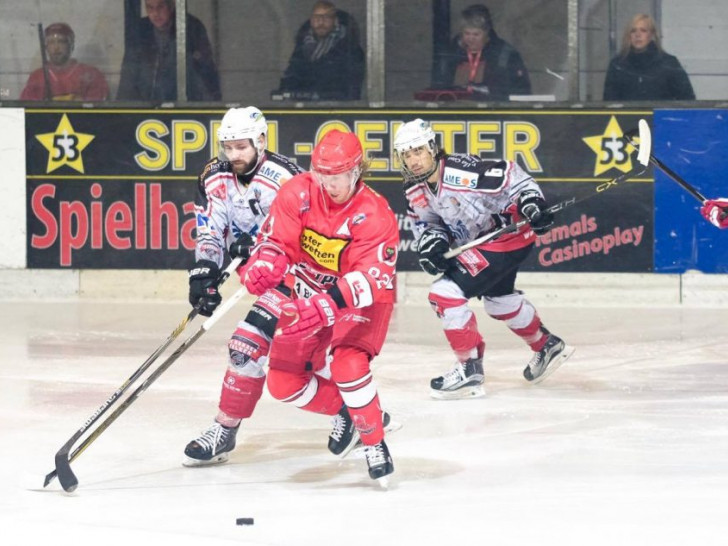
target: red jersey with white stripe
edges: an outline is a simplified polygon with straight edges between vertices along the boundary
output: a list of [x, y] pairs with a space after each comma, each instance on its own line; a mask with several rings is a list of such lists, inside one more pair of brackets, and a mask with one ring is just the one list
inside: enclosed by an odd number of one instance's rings
[[214, 261], [221, 267], [227, 248], [244, 232], [255, 237], [263, 222], [279, 189], [284, 183], [303, 170], [286, 157], [266, 150], [258, 166], [253, 172], [243, 175], [237, 175], [233, 172], [219, 171], [210, 176], [206, 176], [208, 171], [218, 169], [221, 161], [214, 157], [205, 165], [198, 188], [198, 197], [195, 209], [197, 234], [195, 260], [205, 259]]
[[[477, 238], [492, 230], [522, 219], [517, 211], [518, 196], [525, 190], [533, 190], [543, 195], [536, 181], [514, 162], [504, 160], [495, 162], [464, 154], [450, 154], [440, 160], [439, 171], [440, 175], [436, 188], [424, 181], [404, 187], [409, 207], [409, 214], [413, 220], [415, 239], [419, 238], [426, 229], [437, 229], [446, 233], [453, 247], [460, 246]], [[527, 223], [518, 232], [504, 236], [482, 247], [488, 250], [498, 252], [519, 249], [535, 242], [535, 235]]]
[[306, 298], [329, 289], [341, 279], [345, 282], [352, 300], [346, 303], [357, 309], [377, 303], [394, 303], [393, 283], [399, 238], [399, 231], [396, 219], [386, 200], [360, 180], [353, 195], [345, 204], [334, 204], [309, 172], [293, 177], [279, 192], [261, 231], [261, 244], [273, 244], [285, 253], [293, 267], [296, 280], [295, 289], [299, 297]]
[[[51, 100], [92, 101], [101, 101], [109, 99], [109, 87], [103, 74], [96, 68], [90, 65], [80, 63], [72, 59], [67, 66], [61, 67], [48, 64], [47, 68], [51, 94]], [[46, 96], [46, 83], [43, 69], [38, 69], [30, 75], [25, 87], [21, 93], [20, 100], [44, 100]]]

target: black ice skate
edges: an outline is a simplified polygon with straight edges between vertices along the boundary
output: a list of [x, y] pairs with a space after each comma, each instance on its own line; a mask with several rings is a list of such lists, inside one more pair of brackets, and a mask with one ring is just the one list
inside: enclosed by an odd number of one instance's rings
[[372, 446], [366, 446], [365, 453], [370, 478], [379, 481], [382, 486], [387, 486], [387, 481], [386, 477], [394, 471], [393, 462], [387, 446], [384, 439], [377, 444]]
[[182, 464], [185, 466], [198, 466], [222, 463], [228, 461], [228, 453], [234, 449], [236, 444], [236, 436], [239, 426], [235, 427], [226, 427], [216, 422], [202, 433], [201, 436], [189, 443], [186, 447], [184, 452], [186, 457]]
[[438, 399], [456, 399], [485, 396], [485, 392], [483, 388], [484, 377], [482, 357], [468, 359], [464, 362], [458, 362], [453, 370], [443, 376], [435, 378], [431, 380], [431, 397]]
[[573, 347], [566, 345], [562, 339], [552, 334], [548, 334], [547, 342], [542, 349], [534, 354], [528, 365], [524, 370], [523, 374], [527, 381], [537, 384], [542, 381], [551, 374], [569, 358], [573, 353], [575, 349]]
[[356, 429], [347, 407], [344, 405], [337, 414], [333, 417], [332, 422], [333, 428], [329, 436], [328, 449], [335, 455], [341, 457], [345, 457], [356, 445], [360, 438], [360, 434]]
[[[388, 412], [384, 411], [382, 413], [383, 429], [386, 435], [402, 428], [402, 423], [393, 420]], [[360, 437], [354, 448], [350, 451], [349, 456], [355, 456], [357, 457], [362, 456], [366, 447]]]

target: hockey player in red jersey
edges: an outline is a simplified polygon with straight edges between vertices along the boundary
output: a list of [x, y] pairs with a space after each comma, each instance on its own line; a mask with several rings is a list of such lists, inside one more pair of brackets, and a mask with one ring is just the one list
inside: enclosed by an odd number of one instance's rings
[[[261, 111], [253, 106], [244, 108], [232, 108], [225, 113], [218, 130], [219, 155], [207, 162], [199, 179], [199, 194], [196, 209], [197, 221], [196, 262], [189, 272], [189, 300], [193, 306], [197, 305], [201, 315], [210, 316], [222, 300], [217, 285], [225, 254], [247, 261], [254, 239], [262, 224], [281, 185], [303, 170], [288, 158], [267, 150], [267, 122]], [[184, 465], [191, 466], [224, 462], [234, 447], [241, 420], [250, 417], [262, 393], [265, 381], [264, 368], [271, 340], [274, 334], [282, 302], [289, 301], [290, 289], [284, 285], [261, 292], [244, 320], [240, 321], [229, 342], [229, 358], [227, 370], [223, 380], [218, 413], [212, 425], [186, 447]]]
[[[286, 271], [293, 267], [296, 299], [283, 305], [279, 331], [273, 341], [269, 358], [268, 389], [273, 397], [308, 411], [335, 416], [334, 428], [329, 439], [329, 450], [342, 457], [360, 440], [364, 444], [370, 478], [379, 479], [393, 472], [393, 463], [384, 439], [383, 416], [369, 361], [379, 353], [385, 338], [394, 301], [393, 284], [398, 243], [398, 224], [385, 199], [369, 188], [361, 179], [365, 166], [361, 144], [355, 134], [333, 130], [325, 135], [312, 152], [311, 172], [296, 176], [280, 190], [262, 229], [260, 239], [242, 276], [246, 288], [253, 294], [260, 294], [279, 286]], [[330, 360], [330, 378], [320, 372], [325, 370], [327, 355]]]
[[40, 68], [32, 72], [20, 96], [20, 100], [36, 100], [103, 101], [108, 99], [109, 93], [109, 88], [105, 77], [96, 67], [81, 63], [71, 57], [74, 48], [75, 34], [71, 27], [65, 23], [54, 23], [46, 27], [44, 34], [44, 45], [46, 49], [48, 60], [45, 68]]
[[[515, 287], [516, 272], [533, 247], [536, 234], [547, 233], [553, 222], [553, 215], [549, 213], [542, 192], [534, 180], [512, 161], [488, 161], [466, 154], [445, 154], [437, 145], [434, 132], [425, 121], [417, 119], [402, 125], [395, 135], [394, 147], [405, 180], [405, 192], [414, 227], [419, 262], [425, 273], [442, 276], [433, 282], [429, 296], [430, 303], [440, 319], [447, 339], [457, 358], [455, 369], [430, 381], [432, 397], [443, 399], [484, 395], [483, 359], [485, 343], [478, 329], [475, 316], [468, 306], [468, 299], [475, 297], [482, 299], [486, 313], [505, 324], [528, 344], [534, 353], [523, 374], [527, 380], [536, 383], [548, 376], [572, 354], [573, 349], [544, 327], [534, 307]], [[461, 246], [492, 230], [525, 218], [529, 222], [517, 232], [465, 251], [455, 258], [444, 258], [451, 246]]]

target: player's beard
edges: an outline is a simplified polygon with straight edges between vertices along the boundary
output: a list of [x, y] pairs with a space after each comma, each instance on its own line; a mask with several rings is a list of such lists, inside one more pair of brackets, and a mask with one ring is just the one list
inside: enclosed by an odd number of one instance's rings
[[237, 175], [243, 175], [249, 173], [254, 167], [257, 164], [258, 156], [257, 152], [250, 162], [244, 160], [240, 160], [237, 162], [232, 163], [233, 167]]

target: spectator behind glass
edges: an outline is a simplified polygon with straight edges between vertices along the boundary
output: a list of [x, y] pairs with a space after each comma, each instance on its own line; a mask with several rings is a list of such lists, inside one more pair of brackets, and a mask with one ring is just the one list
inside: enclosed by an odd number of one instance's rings
[[663, 51], [655, 21], [648, 14], [636, 14], [623, 34], [620, 53], [609, 63], [604, 88], [604, 100], [694, 100], [695, 96], [690, 80], [676, 57]]
[[[177, 76], [175, 6], [174, 0], [145, 0], [145, 5], [148, 16], [139, 21], [138, 36], [136, 43], [126, 50], [122, 66], [117, 100], [173, 101], [177, 99]], [[186, 34], [187, 72], [186, 77], [187, 99], [191, 101], [215, 101], [221, 99], [219, 76], [213, 58], [211, 45], [204, 26], [200, 20], [187, 13], [186, 18]]]
[[450, 49], [436, 60], [433, 89], [466, 89], [476, 98], [483, 98], [491, 100], [508, 100], [509, 95], [531, 94], [531, 87], [528, 72], [518, 51], [498, 36], [493, 28], [492, 19], [488, 8], [480, 3], [468, 7], [462, 11], [461, 31], [453, 40]]
[[108, 99], [109, 89], [107, 82], [103, 74], [95, 67], [78, 62], [71, 57], [74, 48], [75, 34], [69, 25], [65, 23], [53, 23], [44, 30], [44, 45], [47, 57], [47, 77], [43, 68], [38, 69], [31, 73], [25, 87], [21, 93], [20, 100], [49, 100], [102, 101]]
[[354, 19], [347, 13], [337, 9], [330, 1], [320, 1], [315, 3], [309, 21], [303, 24], [296, 35], [295, 46], [287, 68], [282, 76], [278, 91], [273, 91], [273, 97], [280, 93], [281, 98], [289, 98], [313, 100], [358, 100], [361, 95], [361, 88], [364, 76], [364, 53], [359, 43], [359, 32]]

